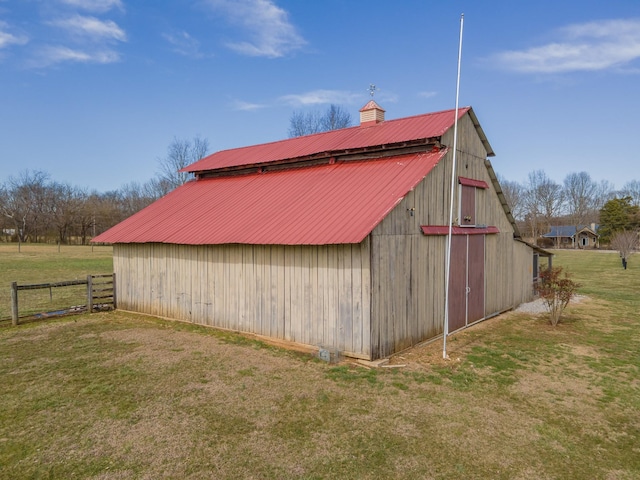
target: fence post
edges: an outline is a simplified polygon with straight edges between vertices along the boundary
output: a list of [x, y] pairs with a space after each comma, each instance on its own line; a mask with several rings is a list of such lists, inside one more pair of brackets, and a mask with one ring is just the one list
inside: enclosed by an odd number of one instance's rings
[[12, 325], [17, 326], [19, 322], [18, 309], [18, 293], [17, 282], [12, 282], [11, 287], [11, 291], [12, 313]]
[[87, 309], [88, 313], [92, 313], [93, 309], [93, 290], [92, 279], [92, 275], [88, 275], [87, 278]]

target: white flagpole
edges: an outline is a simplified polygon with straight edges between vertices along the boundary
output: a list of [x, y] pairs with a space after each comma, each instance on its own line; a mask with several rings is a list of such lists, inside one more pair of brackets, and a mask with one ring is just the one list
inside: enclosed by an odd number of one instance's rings
[[455, 189], [457, 150], [457, 139], [458, 121], [459, 101], [460, 79], [464, 15], [465, 14], [461, 14], [457, 74], [455, 109], [454, 134], [450, 197], [450, 205], [447, 244], [446, 264], [445, 309], [443, 335], [443, 358], [447, 359], [447, 337], [449, 333], [449, 288], [452, 238], [453, 224], [454, 195]]

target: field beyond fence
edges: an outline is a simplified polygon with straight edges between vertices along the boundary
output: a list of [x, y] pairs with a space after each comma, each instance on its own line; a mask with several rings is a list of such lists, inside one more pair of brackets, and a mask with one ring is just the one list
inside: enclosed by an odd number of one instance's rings
[[0, 244], [0, 325], [11, 324], [12, 313], [11, 286], [14, 281], [19, 285], [38, 284], [68, 284], [63, 286], [41, 289], [22, 290], [19, 294], [20, 316], [59, 311], [74, 306], [85, 306], [87, 302], [87, 287], [86, 283], [88, 275], [109, 275], [113, 273], [112, 250], [111, 246], [90, 246], [30, 244]]
[[23, 284], [12, 282], [11, 287], [11, 297], [12, 325], [17, 326], [21, 319], [30, 318], [39, 319], [68, 314], [116, 309], [115, 274], [104, 274], [102, 275], [89, 275], [83, 280], [69, 280], [51, 283]]

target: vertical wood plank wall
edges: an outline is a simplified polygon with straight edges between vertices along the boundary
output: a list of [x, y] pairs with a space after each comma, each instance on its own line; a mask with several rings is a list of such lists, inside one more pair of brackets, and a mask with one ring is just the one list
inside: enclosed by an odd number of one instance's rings
[[117, 291], [119, 308], [238, 331], [253, 333], [291, 342], [336, 350], [354, 357], [370, 359], [370, 242], [368, 238], [360, 244], [308, 246], [221, 245], [199, 246], [156, 244], [114, 244], [114, 270], [118, 276]]
[[442, 333], [444, 304], [446, 236], [425, 237], [421, 232], [420, 225], [445, 224], [443, 213], [448, 201], [448, 186], [443, 185], [442, 179], [450, 169], [443, 161], [411, 192], [393, 210], [371, 233], [371, 256], [372, 294], [371, 325], [372, 357], [377, 358], [384, 357]]

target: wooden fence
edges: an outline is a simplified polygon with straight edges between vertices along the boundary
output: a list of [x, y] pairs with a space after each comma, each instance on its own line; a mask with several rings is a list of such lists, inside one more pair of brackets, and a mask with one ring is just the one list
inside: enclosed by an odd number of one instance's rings
[[[18, 325], [20, 318], [29, 317], [42, 317], [82, 312], [88, 312], [113, 309], [117, 307], [115, 284], [115, 274], [108, 274], [104, 275], [88, 275], [86, 279], [65, 281], [52, 283], [30, 284], [19, 285], [16, 281], [11, 283], [11, 299], [12, 325]], [[61, 306], [57, 304], [44, 312], [42, 306], [36, 306], [37, 312], [33, 312], [34, 306], [24, 309], [29, 313], [20, 315], [19, 291], [36, 290], [49, 290], [49, 302], [53, 305], [53, 290], [64, 288], [71, 289], [86, 285], [86, 293], [82, 295], [82, 299], [86, 300], [86, 304], [74, 305], [65, 304]]]

